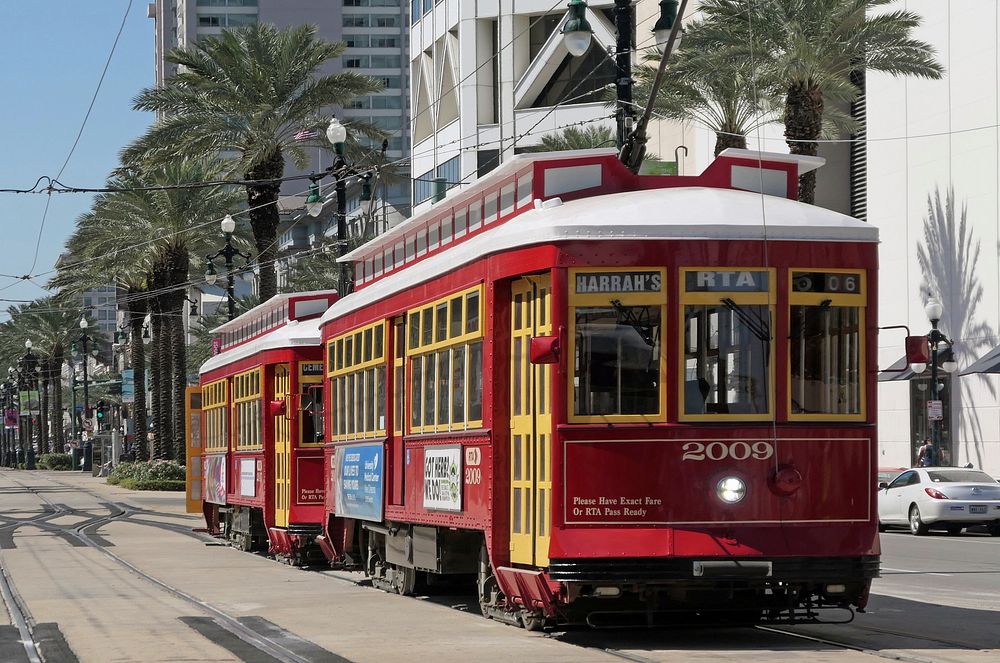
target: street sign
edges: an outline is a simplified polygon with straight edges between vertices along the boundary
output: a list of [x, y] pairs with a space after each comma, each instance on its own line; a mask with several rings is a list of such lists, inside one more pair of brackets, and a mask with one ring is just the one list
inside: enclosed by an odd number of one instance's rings
[[943, 415], [942, 400], [927, 400], [927, 416], [929, 421], [938, 421], [943, 420]]
[[83, 423], [83, 427], [85, 431], [90, 432], [94, 431], [93, 430], [93, 422], [89, 419], [84, 419]]

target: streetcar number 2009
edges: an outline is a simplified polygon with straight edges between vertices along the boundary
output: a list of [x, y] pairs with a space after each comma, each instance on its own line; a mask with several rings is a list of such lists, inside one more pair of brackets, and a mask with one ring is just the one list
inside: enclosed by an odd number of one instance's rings
[[747, 442], [741, 441], [728, 443], [718, 441], [709, 443], [697, 442], [686, 442], [682, 448], [683, 452], [682, 461], [702, 461], [706, 460], [717, 461], [728, 459], [739, 461], [750, 459], [764, 460], [772, 457], [774, 453], [773, 445], [767, 441]]

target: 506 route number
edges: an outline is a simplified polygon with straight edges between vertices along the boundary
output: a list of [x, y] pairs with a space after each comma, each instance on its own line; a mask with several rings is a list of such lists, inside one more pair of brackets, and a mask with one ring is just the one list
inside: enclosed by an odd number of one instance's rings
[[707, 443], [699, 442], [686, 442], [682, 448], [683, 452], [682, 461], [702, 461], [706, 460], [717, 461], [728, 459], [742, 461], [751, 458], [759, 460], [764, 460], [770, 458], [774, 455], [774, 449], [772, 444], [766, 441], [748, 442], [741, 441], [728, 443], [716, 441]]

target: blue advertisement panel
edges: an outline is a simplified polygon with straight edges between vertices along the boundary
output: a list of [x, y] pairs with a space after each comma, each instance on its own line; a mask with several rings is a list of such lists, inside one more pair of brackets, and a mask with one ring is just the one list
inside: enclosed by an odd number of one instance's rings
[[335, 482], [335, 504], [336, 514], [340, 516], [380, 522], [383, 518], [383, 445], [379, 443], [338, 447], [334, 458]]

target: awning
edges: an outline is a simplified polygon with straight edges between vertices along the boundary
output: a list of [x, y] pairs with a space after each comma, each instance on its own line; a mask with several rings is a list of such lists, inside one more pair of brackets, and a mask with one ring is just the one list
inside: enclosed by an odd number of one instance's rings
[[964, 375], [982, 373], [1000, 373], [1000, 346], [998, 346], [976, 361], [960, 373]]
[[[925, 377], [930, 378], [930, 373], [929, 366], [923, 373], [917, 374], [910, 368], [905, 355], [888, 367], [888, 368], [881, 371], [878, 376], [878, 382], [909, 380], [915, 378]], [[951, 347], [946, 347], [938, 351], [938, 367], [940, 372], [944, 373], [941, 366], [945, 361], [954, 360], [954, 354]], [[995, 362], [999, 366], [996, 372], [1000, 372], [1000, 355], [999, 353]]]

